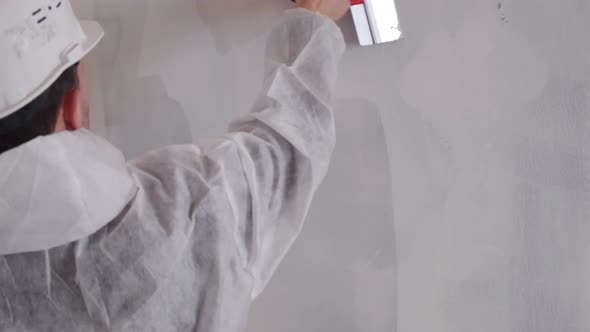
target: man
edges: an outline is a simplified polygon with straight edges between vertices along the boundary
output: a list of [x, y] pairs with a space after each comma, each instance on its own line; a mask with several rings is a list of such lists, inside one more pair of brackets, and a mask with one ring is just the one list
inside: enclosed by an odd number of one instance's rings
[[125, 162], [120, 152], [88, 130], [88, 105], [80, 60], [98, 43], [103, 31], [96, 23], [77, 21], [68, 0], [3, 0], [0, 4], [0, 202], [0, 331], [238, 331], [243, 328], [252, 299], [259, 295], [300, 230], [315, 190], [325, 176], [335, 139], [331, 102], [338, 63], [345, 47], [342, 36], [334, 21], [343, 16], [349, 7], [348, 0], [300, 0], [297, 8], [287, 12], [270, 37], [267, 54], [267, 73], [263, 91], [252, 113], [231, 124], [229, 134], [210, 147], [176, 146], [155, 151], [135, 161]]

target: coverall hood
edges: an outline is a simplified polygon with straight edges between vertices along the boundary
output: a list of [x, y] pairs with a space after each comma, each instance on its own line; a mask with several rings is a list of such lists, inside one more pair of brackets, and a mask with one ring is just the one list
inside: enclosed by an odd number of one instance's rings
[[43, 250], [73, 242], [91, 235], [115, 218], [129, 202], [137, 190], [121, 153], [103, 139], [86, 130], [81, 130], [74, 132], [62, 132], [38, 138], [10, 151], [0, 154], [0, 255], [12, 254]]

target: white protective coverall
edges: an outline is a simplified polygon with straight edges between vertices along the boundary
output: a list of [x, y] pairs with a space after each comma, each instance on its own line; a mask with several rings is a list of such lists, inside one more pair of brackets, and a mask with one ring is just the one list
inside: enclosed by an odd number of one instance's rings
[[287, 11], [282, 21], [272, 32], [268, 45], [264, 89], [252, 113], [233, 123], [228, 134], [211, 147], [173, 146], [153, 152], [127, 164], [119, 151], [102, 139], [85, 130], [58, 133], [37, 139], [0, 155], [0, 322], [0, 331], [176, 331], [225, 332], [242, 330], [251, 302], [262, 290], [300, 231], [314, 193], [326, 173], [335, 140], [331, 101], [339, 62], [345, 47], [340, 29], [329, 18], [301, 9]]

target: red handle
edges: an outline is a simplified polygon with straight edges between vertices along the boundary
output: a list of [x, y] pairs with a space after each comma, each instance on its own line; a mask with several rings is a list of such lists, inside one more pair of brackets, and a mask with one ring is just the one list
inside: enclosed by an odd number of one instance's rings
[[[363, 4], [365, 3], [365, 0], [351, 0], [351, 6], [353, 6]], [[291, 0], [292, 2], [296, 2], [296, 0]]]

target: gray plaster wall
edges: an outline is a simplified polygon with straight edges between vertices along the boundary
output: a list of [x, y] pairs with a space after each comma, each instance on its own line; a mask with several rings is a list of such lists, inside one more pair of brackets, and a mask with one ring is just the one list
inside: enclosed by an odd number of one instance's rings
[[[336, 106], [339, 139], [331, 171], [314, 204], [304, 232], [265, 293], [253, 307], [248, 331], [278, 331], [523, 332], [590, 331], [590, 153], [587, 143], [590, 137], [590, 2], [586, 0], [396, 0], [404, 35], [400, 42], [369, 48], [355, 47], [350, 17], [341, 23], [351, 46], [343, 62]], [[104, 25], [107, 35], [99, 49], [89, 58], [87, 70], [93, 93], [93, 128], [118, 145], [130, 159], [156, 146], [207, 140], [219, 136], [233, 117], [248, 111], [261, 84], [264, 37], [283, 10], [291, 5], [285, 0], [78, 0], [75, 4], [81, 16], [95, 18]]]

